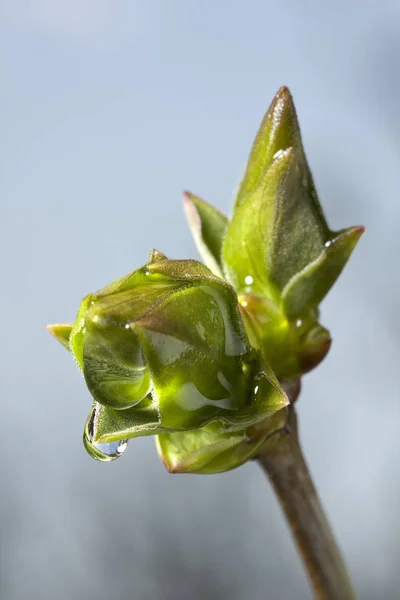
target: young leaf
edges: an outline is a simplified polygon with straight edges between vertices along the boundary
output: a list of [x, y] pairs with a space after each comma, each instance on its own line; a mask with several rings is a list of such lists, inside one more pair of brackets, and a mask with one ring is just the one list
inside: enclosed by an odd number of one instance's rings
[[325, 221], [321, 219], [309, 191], [303, 164], [298, 159], [293, 148], [288, 148], [264, 173], [258, 185], [236, 212], [225, 236], [222, 255], [225, 274], [239, 294], [252, 292], [264, 294], [275, 299], [279, 296], [279, 292], [292, 277], [318, 256], [329, 234]]
[[93, 436], [91, 440], [94, 444], [103, 443], [108, 443], [124, 439], [152, 435], [168, 431], [168, 429], [162, 426], [159, 413], [156, 405], [149, 395], [139, 404], [133, 408], [122, 410], [118, 410], [95, 402], [89, 415], [85, 426], [85, 430], [89, 422], [93, 417], [93, 409], [95, 412], [93, 426]]
[[232, 433], [224, 433], [215, 428], [215, 424], [191, 431], [161, 434], [157, 436], [156, 442], [157, 450], [168, 472], [173, 473], [184, 473], [215, 474], [236, 468], [254, 456], [265, 441], [266, 436], [261, 436], [253, 440], [249, 439], [244, 431]]
[[303, 311], [317, 307], [329, 291], [343, 269], [360, 237], [364, 231], [364, 227], [352, 227], [341, 232], [332, 240], [326, 243], [320, 255], [300, 272], [294, 275], [284, 288], [282, 294], [282, 301], [285, 313], [290, 319], [301, 315]]
[[[299, 125], [292, 97], [288, 88], [283, 86], [278, 91], [262, 122], [252, 147], [245, 173], [236, 196], [235, 211], [242, 204], [247, 195], [255, 189], [266, 169], [270, 167], [274, 160], [282, 155], [284, 151], [291, 147], [297, 155], [301, 157], [301, 162], [306, 163], [305, 155], [303, 150]], [[313, 187], [311, 175], [305, 164], [306, 175], [310, 182], [310, 187]]]
[[223, 268], [227, 279], [233, 286], [239, 294], [252, 292], [274, 298], [277, 294], [272, 285], [267, 271], [267, 239], [274, 215], [274, 205], [281, 179], [285, 171], [287, 163], [287, 152], [273, 167], [264, 174], [264, 181], [257, 186], [235, 213], [226, 233], [223, 244], [222, 253]]
[[210, 204], [188, 192], [184, 192], [184, 208], [196, 245], [201, 256], [207, 265], [217, 276], [222, 277], [221, 258], [221, 250], [223, 237], [228, 224], [228, 219], [223, 214]]

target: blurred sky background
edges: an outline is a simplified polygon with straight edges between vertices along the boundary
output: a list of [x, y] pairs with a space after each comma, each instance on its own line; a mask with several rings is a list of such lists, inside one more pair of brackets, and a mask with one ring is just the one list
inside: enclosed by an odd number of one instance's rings
[[197, 257], [181, 207], [181, 191], [187, 188], [228, 212], [259, 122], [280, 85], [288, 84], [295, 98], [307, 154], [332, 229], [362, 224], [368, 228], [346, 270], [322, 306], [322, 323], [331, 329], [335, 343], [326, 361], [305, 379], [299, 410], [301, 433], [307, 458], [362, 600], [400, 599], [399, 541], [400, 531], [400, 318], [400, 4], [398, 0], [321, 2], [316, 0], [246, 1], [130, 0], [0, 0], [0, 235], [2, 342], [0, 351], [1, 393], [0, 600], [190, 600], [308, 600], [311, 592], [273, 492], [256, 463], [219, 476], [168, 476], [159, 461], [151, 438], [132, 442], [123, 458], [111, 464], [96, 463], [85, 453], [80, 438], [91, 401], [72, 360], [44, 329], [46, 322], [73, 321], [81, 297], [144, 263], [151, 245], [172, 257]]

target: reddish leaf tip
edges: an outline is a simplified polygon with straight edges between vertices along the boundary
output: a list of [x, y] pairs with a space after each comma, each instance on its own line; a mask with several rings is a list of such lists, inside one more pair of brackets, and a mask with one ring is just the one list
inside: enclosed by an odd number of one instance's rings
[[282, 85], [284, 86], [281, 86], [276, 94], [276, 97], [292, 97], [289, 89], [286, 85]]
[[188, 220], [192, 227], [195, 227], [196, 231], [201, 229], [201, 223], [199, 215], [193, 200], [193, 195], [189, 192], [185, 191], [183, 194], [183, 205], [185, 213]]
[[274, 110], [276, 109], [277, 105], [281, 105], [282, 102], [286, 105], [290, 104], [294, 107], [294, 103], [292, 95], [288, 87], [286, 86], [281, 86], [275, 96], [273, 101], [271, 105], [271, 109]]
[[365, 231], [366, 227], [364, 226], [355, 226], [353, 229], [356, 234], [357, 232], [360, 237]]

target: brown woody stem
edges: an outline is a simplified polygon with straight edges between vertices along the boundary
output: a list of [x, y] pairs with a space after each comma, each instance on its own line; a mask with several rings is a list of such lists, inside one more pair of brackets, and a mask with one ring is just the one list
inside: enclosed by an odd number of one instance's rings
[[258, 457], [259, 462], [270, 479], [285, 514], [314, 591], [314, 598], [320, 600], [355, 600], [356, 597], [335, 539], [322, 507], [302, 453], [299, 441], [295, 409], [292, 404], [289, 409], [288, 425], [284, 434], [280, 433], [279, 438], [265, 447]]

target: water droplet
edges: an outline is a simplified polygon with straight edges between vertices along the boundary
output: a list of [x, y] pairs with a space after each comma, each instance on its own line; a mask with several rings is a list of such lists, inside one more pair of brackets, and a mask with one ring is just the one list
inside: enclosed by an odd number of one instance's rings
[[302, 326], [302, 320], [300, 319], [299, 318], [296, 322], [296, 327], [298, 328]]
[[253, 277], [250, 275], [249, 275], [245, 277], [245, 284], [247, 285], [251, 285], [253, 282]]
[[328, 240], [325, 244], [326, 249], [327, 248], [331, 246], [332, 242], [333, 241]]
[[99, 406], [96, 402], [93, 405], [86, 422], [83, 437], [83, 441], [85, 448], [92, 458], [104, 462], [110, 462], [120, 457], [125, 451], [128, 444], [128, 440], [119, 440], [107, 443], [92, 443], [94, 426], [96, 419], [96, 413]]
[[273, 158], [273, 160], [279, 159], [280, 158], [284, 155], [285, 151], [282, 149], [279, 150], [274, 154], [272, 158]]
[[128, 322], [125, 326], [125, 329], [129, 329], [130, 328], [130, 324]]

